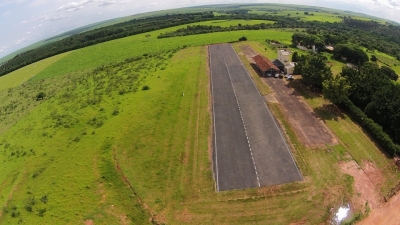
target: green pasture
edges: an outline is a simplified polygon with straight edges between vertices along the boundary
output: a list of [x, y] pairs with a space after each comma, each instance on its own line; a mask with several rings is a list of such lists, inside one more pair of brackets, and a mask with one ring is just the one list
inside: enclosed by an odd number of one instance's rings
[[216, 26], [225, 27], [236, 26], [239, 24], [241, 24], [243, 26], [248, 25], [252, 25], [265, 23], [266, 24], [270, 24], [274, 23], [274, 21], [262, 20], [213, 20], [211, 21], [207, 21], [189, 24], [190, 25], [200, 25], [211, 26], [209, 25]]
[[[148, 223], [150, 215], [132, 189], [128, 187], [120, 171], [116, 169], [116, 144], [137, 142], [134, 133], [123, 134], [123, 127], [140, 124], [143, 118], [133, 117], [131, 113], [139, 111], [149, 115], [155, 115], [137, 108], [136, 100], [148, 105], [155, 97], [151, 93], [161, 94], [171, 80], [178, 79], [173, 71], [167, 71], [166, 68], [177, 49], [139, 58], [134, 58], [103, 65], [95, 70], [82, 74], [74, 74], [46, 79], [39, 82], [31, 82], [13, 89], [0, 91], [0, 96], [7, 95], [7, 99], [17, 106], [22, 105], [27, 112], [26, 101], [34, 102], [30, 113], [21, 118], [13, 125], [0, 134], [0, 160], [2, 164], [0, 195], [1, 213], [0, 224], [14, 224], [22, 222], [28, 224], [79, 224], [91, 219], [97, 224], [131, 223], [138, 224]], [[2, 119], [2, 125], [13, 122], [13, 114], [6, 114]], [[47, 93], [44, 100], [34, 99], [38, 90]], [[150, 100], [142, 101], [143, 95]], [[135, 131], [139, 134], [144, 130], [140, 129]], [[166, 127], [172, 124], [166, 122]], [[156, 114], [161, 111], [152, 111]], [[156, 87], [154, 81], [158, 82]], [[4, 106], [2, 101], [0, 106]], [[24, 112], [14, 112], [19, 114]]]
[[364, 50], [367, 54], [370, 59], [372, 55], [375, 55], [379, 61], [378, 62], [379, 65], [382, 66], [387, 66], [394, 70], [399, 76], [400, 74], [400, 61], [398, 60], [394, 57], [385, 53], [375, 50], [373, 51], [368, 51], [365, 47]]
[[32, 64], [24, 67], [4, 76], [0, 76], [0, 90], [2, 90], [18, 86], [24, 83], [45, 69], [54, 63], [55, 63], [60, 60], [64, 57], [71, 53], [69, 52], [48, 58]]
[[105, 63], [124, 59], [128, 57], [134, 57], [166, 50], [176, 48], [180, 46], [200, 46], [215, 43], [219, 43], [237, 41], [240, 37], [245, 36], [250, 40], [255, 41], [265, 41], [265, 39], [270, 39], [281, 40], [282, 43], [291, 44], [291, 37], [294, 31], [286, 30], [266, 30], [236, 31], [215, 33], [159, 39], [156, 37], [161, 33], [177, 30], [179, 27], [165, 29], [115, 40], [81, 49], [72, 52], [67, 56], [53, 64], [31, 79], [33, 81], [64, 74], [96, 67]]
[[[343, 19], [339, 17], [339, 15], [332, 13], [322, 12], [308, 11], [310, 15], [305, 15], [304, 12], [306, 11], [294, 10], [280, 10], [272, 12], [268, 11], [267, 11], [253, 10], [255, 11], [251, 11], [251, 13], [262, 15], [266, 14], [270, 15], [285, 16], [296, 17], [302, 19], [300, 20], [308, 21], [312, 21], [329, 22], [333, 23], [334, 22], [341, 22], [342, 20]], [[313, 15], [310, 14], [315, 14]]]

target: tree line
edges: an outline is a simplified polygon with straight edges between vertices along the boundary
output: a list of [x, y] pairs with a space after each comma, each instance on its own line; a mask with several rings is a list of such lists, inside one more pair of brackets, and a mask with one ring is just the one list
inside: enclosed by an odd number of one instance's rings
[[371, 50], [375, 49], [400, 58], [400, 26], [380, 24], [372, 21], [361, 21], [352, 19], [347, 17], [341, 22], [330, 23], [326, 22], [310, 21], [303, 21], [297, 17], [283, 16], [267, 14], [263, 15], [253, 14], [245, 10], [233, 11], [229, 14], [215, 17], [212, 11], [207, 12], [176, 14], [170, 14], [139, 19], [135, 19], [122, 23], [80, 33], [26, 52], [20, 54], [0, 66], [0, 76], [4, 75], [22, 67], [43, 59], [65, 52], [128, 36], [175, 26], [218, 19], [223, 20], [245, 19], [252, 20], [265, 20], [274, 21], [274, 24], [238, 25], [225, 28], [217, 26], [190, 26], [173, 32], [160, 35], [160, 38], [214, 32], [221, 32], [235, 30], [243, 30], [283, 28], [305, 29], [305, 32], [298, 32], [305, 36], [301, 38], [303, 43], [307, 45], [313, 43], [320, 47], [325, 44], [332, 44], [332, 45], [353, 43], [352, 44], [365, 47]]
[[397, 80], [398, 76], [391, 68], [385, 66], [379, 67], [375, 62], [365, 62], [357, 68], [343, 67], [340, 74], [333, 76], [330, 68], [326, 65], [326, 57], [320, 54], [312, 53], [308, 55], [297, 56], [298, 62], [294, 72], [302, 75], [302, 81], [306, 86], [310, 86], [322, 90], [324, 97], [328, 99], [333, 103], [337, 104], [350, 113], [351, 117], [366, 129], [383, 148], [390, 154], [400, 153], [400, 110], [400, 85], [393, 81]]
[[4, 75], [30, 64], [55, 55], [69, 51], [89, 46], [108, 41], [129, 36], [152, 31], [189, 23], [211, 20], [215, 17], [212, 12], [204, 12], [200, 13], [180, 14], [165, 15], [140, 19], [135, 19], [125, 22], [85, 32], [68, 37], [56, 42], [51, 43], [29, 51], [19, 54], [12, 59], [4, 63], [0, 68], [0, 76]]

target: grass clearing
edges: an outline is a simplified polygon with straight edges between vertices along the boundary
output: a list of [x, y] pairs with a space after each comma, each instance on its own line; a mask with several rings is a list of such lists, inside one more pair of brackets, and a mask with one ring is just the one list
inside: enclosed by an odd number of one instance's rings
[[4, 76], [0, 76], [0, 90], [2, 90], [18, 86], [24, 83], [45, 69], [54, 63], [71, 53], [72, 52], [68, 52], [62, 54], [45, 59], [24, 67], [8, 74]]
[[[142, 90], [148, 79], [164, 80], [164, 75], [156, 74], [165, 69], [177, 49], [143, 57], [125, 60], [121, 62], [106, 64], [89, 73], [61, 76], [36, 82], [27, 83], [25, 87], [16, 87], [8, 98], [19, 104], [19, 92], [24, 91], [30, 94], [38, 84], [46, 94], [54, 90], [55, 94], [50, 95], [16, 123], [0, 135], [0, 159], [4, 168], [0, 176], [0, 201], [3, 213], [0, 219], [1, 224], [14, 224], [20, 221], [30, 224], [67, 223], [76, 224], [88, 219], [100, 224], [129, 223], [143, 224], [149, 220], [150, 214], [143, 206], [133, 190], [129, 188], [117, 169], [113, 151], [116, 138], [130, 141], [129, 136], [123, 136], [116, 124], [137, 124], [138, 119], [129, 115], [137, 92], [151, 92]], [[28, 101], [37, 101], [27, 97]], [[6, 119], [12, 119], [8, 113]]]
[[[162, 30], [142, 34], [120, 39], [80, 49], [72, 52], [67, 56], [48, 67], [36, 76], [31, 79], [34, 81], [76, 71], [83, 71], [87, 69], [93, 68], [109, 62], [118, 61], [130, 57], [135, 57], [176, 48], [180, 46], [200, 46], [208, 44], [237, 41], [240, 37], [245, 36], [250, 40], [259, 41], [264, 41], [267, 37], [271, 39], [278, 39], [285, 43], [290, 44], [292, 35], [294, 31], [288, 30], [265, 30], [243, 31], [238, 31], [215, 33], [160, 39], [156, 37], [161, 33], [175, 30], [179, 27], [175, 27]], [[147, 34], [152, 36], [146, 37]]]
[[261, 20], [213, 20], [211, 21], [207, 21], [189, 24], [189, 25], [193, 26], [196, 25], [200, 25], [211, 26], [209, 25], [216, 26], [225, 27], [236, 26], [239, 24], [243, 25], [241, 26], [249, 25], [253, 25], [265, 23], [266, 24], [273, 24], [274, 22], [275, 21]]

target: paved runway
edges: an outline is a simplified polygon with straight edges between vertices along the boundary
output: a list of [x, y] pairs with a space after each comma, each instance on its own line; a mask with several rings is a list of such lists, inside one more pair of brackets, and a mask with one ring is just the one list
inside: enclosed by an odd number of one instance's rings
[[209, 46], [213, 111], [214, 135], [213, 167], [217, 191], [267, 186], [303, 180], [299, 171], [276, 123], [262, 97], [259, 93], [237, 55], [230, 44], [222, 44]]

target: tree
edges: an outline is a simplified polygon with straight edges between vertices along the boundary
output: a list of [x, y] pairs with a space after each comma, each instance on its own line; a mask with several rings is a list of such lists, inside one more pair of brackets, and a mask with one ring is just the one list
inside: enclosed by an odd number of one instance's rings
[[326, 64], [326, 59], [325, 57], [318, 54], [312, 54], [307, 57], [306, 58], [303, 65], [302, 66], [302, 77], [303, 83], [307, 85], [311, 85], [320, 88], [322, 88], [322, 84], [324, 80], [329, 79], [332, 77], [332, 73], [330, 68]]
[[366, 62], [359, 70], [351, 69], [353, 68], [344, 67], [342, 70], [341, 75], [345, 77], [350, 84], [350, 100], [359, 108], [364, 111], [365, 107], [371, 102], [373, 97], [377, 90], [384, 88], [392, 83], [388, 77], [384, 75], [380, 69], [377, 64], [370, 62]]
[[375, 55], [371, 55], [371, 59], [370, 57], [371, 61], [376, 62], [378, 60], [376, 56]]
[[350, 90], [350, 86], [347, 81], [345, 77], [343, 77], [339, 74], [335, 76], [332, 76], [324, 81], [323, 80], [322, 86], [323, 86], [322, 90], [325, 98], [330, 100], [332, 103], [337, 104], [341, 103], [347, 100], [350, 93], [349, 90]]
[[366, 62], [369, 61], [368, 55], [360, 48], [356, 46], [344, 44], [338, 44], [340, 45], [336, 45], [334, 51], [333, 50], [333, 55], [335, 59], [341, 59], [341, 57], [344, 57], [348, 59], [346, 60], [356, 65], [362, 65]]
[[386, 66], [382, 66], [380, 69], [380, 71], [390, 79], [396, 81], [398, 78], [398, 76], [394, 70]]
[[292, 57], [292, 61], [294, 62], [298, 62], [299, 58], [298, 53], [297, 51], [293, 53]]
[[239, 37], [239, 41], [247, 41], [247, 37], [243, 36], [240, 38]]
[[45, 98], [46, 94], [44, 92], [40, 92], [36, 95], [36, 99], [37, 101], [42, 100]]

